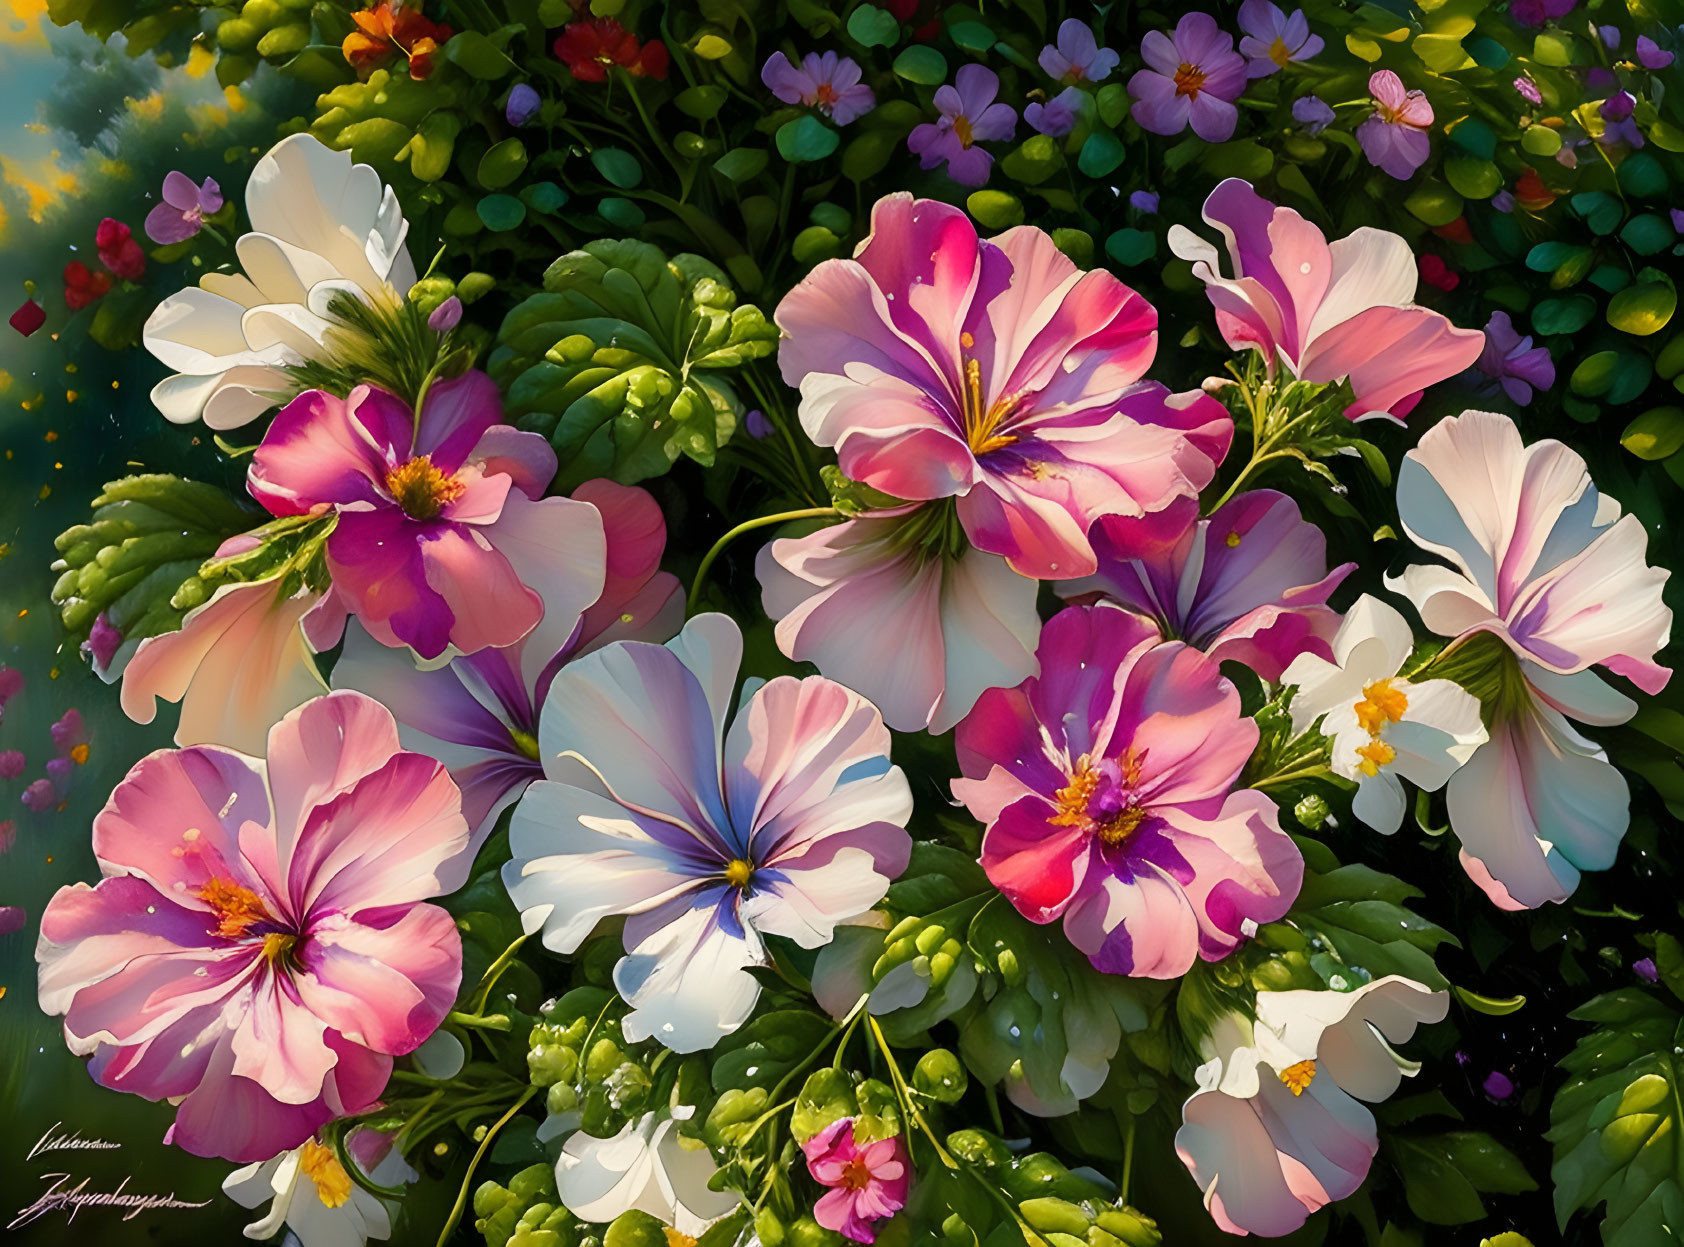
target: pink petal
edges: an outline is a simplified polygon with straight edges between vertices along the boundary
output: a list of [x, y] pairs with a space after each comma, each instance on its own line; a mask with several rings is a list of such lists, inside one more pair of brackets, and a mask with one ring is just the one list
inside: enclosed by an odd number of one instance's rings
[[461, 938], [448, 912], [433, 905], [418, 905], [402, 912], [392, 924], [378, 927], [337, 917], [313, 926], [302, 956], [302, 971], [293, 978], [302, 1006], [352, 1041], [377, 1052], [396, 1055], [411, 1052], [436, 1030], [455, 1000], [462, 976]]

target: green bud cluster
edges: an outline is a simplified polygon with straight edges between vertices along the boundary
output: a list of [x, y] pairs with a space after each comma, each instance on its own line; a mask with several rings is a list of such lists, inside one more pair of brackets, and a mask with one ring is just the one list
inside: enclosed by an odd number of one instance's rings
[[950, 981], [966, 955], [963, 942], [941, 924], [919, 916], [907, 916], [891, 929], [885, 938], [884, 951], [871, 968], [872, 981], [879, 982], [897, 967], [910, 962], [921, 979], [927, 979], [932, 991], [940, 991]]
[[[1105, 1187], [1090, 1179], [1071, 1172], [1058, 1158], [1047, 1152], [1016, 1154], [999, 1138], [982, 1130], [965, 1129], [948, 1136], [948, 1146], [954, 1156], [971, 1166], [981, 1179], [995, 1186], [1016, 1206], [1019, 1218], [1040, 1238], [1035, 1247], [1157, 1247], [1163, 1241], [1155, 1222], [1127, 1205], [1113, 1201]], [[973, 1242], [972, 1233], [985, 1238], [988, 1227], [970, 1227], [956, 1213], [943, 1221], [943, 1235], [951, 1242]]]
[[559, 1203], [550, 1164], [538, 1163], [513, 1174], [506, 1186], [488, 1180], [479, 1186], [473, 1197], [474, 1225], [490, 1247], [599, 1247], [595, 1236], [584, 1233], [584, 1227]]
[[602, 988], [581, 987], [549, 1005], [530, 1033], [527, 1060], [530, 1083], [546, 1090], [546, 1107], [552, 1114], [579, 1110], [582, 1128], [599, 1137], [611, 1135], [628, 1120], [655, 1107], [659, 1101], [652, 1064], [659, 1050], [647, 1044], [634, 1044], [624, 1039], [620, 1018], [609, 1012], [615, 997]]
[[296, 55], [312, 43], [311, 0], [245, 0], [237, 15], [220, 22], [215, 31], [216, 44], [223, 55], [218, 68], [218, 79], [225, 85], [241, 81], [254, 71], [259, 59], [281, 61]]

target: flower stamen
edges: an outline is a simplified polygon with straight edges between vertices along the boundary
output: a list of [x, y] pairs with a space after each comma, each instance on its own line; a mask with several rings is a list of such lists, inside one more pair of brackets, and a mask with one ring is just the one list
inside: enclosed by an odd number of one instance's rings
[[1177, 96], [1196, 98], [1204, 88], [1208, 76], [1197, 66], [1184, 62], [1178, 66], [1173, 76]]
[[752, 879], [754, 868], [750, 862], [742, 859], [734, 859], [727, 866], [724, 872], [724, 878], [728, 885], [740, 889], [746, 889]]
[[1299, 1096], [1312, 1084], [1316, 1071], [1316, 1062], [1311, 1058], [1294, 1064], [1279, 1073], [1280, 1080], [1291, 1092], [1295, 1097]]
[[299, 1148], [299, 1168], [315, 1185], [319, 1199], [325, 1208], [336, 1208], [346, 1203], [352, 1192], [352, 1181], [332, 1151], [314, 1139], [309, 1139]]
[[385, 478], [386, 489], [408, 517], [418, 520], [428, 520], [437, 517], [445, 504], [456, 499], [465, 491], [466, 485], [454, 477], [446, 475], [432, 463], [428, 455], [419, 455], [388, 471]]
[[224, 939], [239, 939], [253, 923], [273, 921], [261, 897], [245, 886], [223, 879], [213, 877], [198, 889], [195, 895], [210, 906], [218, 919], [217, 935]]

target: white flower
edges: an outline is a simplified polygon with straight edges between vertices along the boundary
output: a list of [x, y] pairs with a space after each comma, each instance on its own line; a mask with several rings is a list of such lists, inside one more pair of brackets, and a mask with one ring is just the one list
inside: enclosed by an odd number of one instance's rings
[[1332, 738], [1330, 765], [1335, 773], [1358, 784], [1352, 812], [1367, 825], [1387, 835], [1400, 827], [1407, 804], [1399, 775], [1427, 791], [1440, 789], [1487, 739], [1478, 700], [1452, 681], [1437, 679], [1414, 682], [1397, 677], [1413, 646], [1412, 631], [1398, 610], [1366, 594], [1347, 613], [1332, 642], [1333, 663], [1309, 653], [1299, 655], [1282, 675], [1283, 683], [1298, 686], [1290, 708], [1294, 730], [1301, 733], [1321, 718], [1321, 732]]
[[1354, 1192], [1363, 1182], [1378, 1146], [1374, 1117], [1360, 1101], [1382, 1102], [1419, 1066], [1399, 1056], [1390, 1045], [1410, 1039], [1418, 1023], [1443, 1020], [1449, 997], [1401, 976], [1386, 976], [1350, 992], [1293, 990], [1258, 994], [1256, 1026], [1234, 1015], [1222, 1021], [1204, 1047], [1209, 1060], [1196, 1072], [1199, 1089], [1184, 1105], [1182, 1126], [1176, 1136], [1176, 1149], [1203, 1191], [1206, 1205], [1218, 1225], [1229, 1233], [1277, 1236], [1296, 1230], [1314, 1210]]
[[[284, 1224], [304, 1247], [363, 1247], [369, 1239], [387, 1239], [392, 1229], [386, 1204], [353, 1181], [330, 1148], [313, 1139], [268, 1161], [248, 1165], [230, 1174], [223, 1182], [223, 1191], [244, 1207], [255, 1208], [266, 1199], [272, 1199], [267, 1215], [244, 1228], [245, 1237], [262, 1240], [274, 1236]], [[372, 1131], [358, 1131], [348, 1142], [360, 1164], [381, 1156], [367, 1176], [377, 1184], [387, 1186], [413, 1181], [418, 1175], [390, 1145], [390, 1138]]]
[[154, 387], [151, 399], [168, 420], [182, 424], [201, 418], [214, 430], [237, 428], [267, 411], [290, 387], [284, 367], [316, 356], [332, 324], [324, 316], [331, 295], [346, 290], [369, 299], [399, 299], [416, 279], [404, 242], [408, 227], [394, 193], [369, 166], [353, 165], [348, 154], [329, 149], [308, 134], [283, 139], [258, 162], [246, 187], [246, 209], [253, 229], [235, 243], [242, 274], [211, 273], [159, 304], [145, 324], [142, 343], [175, 374]]
[[601, 1140], [578, 1130], [569, 1138], [555, 1167], [559, 1201], [583, 1221], [605, 1223], [633, 1209], [647, 1213], [683, 1235], [695, 1237], [740, 1205], [734, 1193], [711, 1191], [707, 1184], [718, 1169], [707, 1147], [680, 1139], [675, 1122], [665, 1114], [650, 1113], [629, 1122], [613, 1137]]

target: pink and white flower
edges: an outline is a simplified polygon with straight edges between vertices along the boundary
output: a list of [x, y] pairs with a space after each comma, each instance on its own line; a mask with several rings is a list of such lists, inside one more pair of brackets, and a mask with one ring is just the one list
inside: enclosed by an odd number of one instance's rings
[[1199, 958], [1218, 960], [1240, 945], [1250, 924], [1272, 921], [1287, 912], [1302, 882], [1303, 858], [1278, 824], [1275, 804], [1257, 790], [1233, 788], [1258, 739], [1258, 726], [1241, 712], [1239, 693], [1210, 659], [1180, 642], [1160, 643], [1154, 628], [1116, 606], [1068, 607], [1045, 626], [1037, 654], [1041, 673], [1014, 689], [989, 690], [958, 729], [957, 750], [963, 776], [952, 791], [986, 827], [980, 858], [989, 877], [1025, 917], [1040, 924], [1062, 919], [1067, 938], [1101, 971], [1157, 978], [1177, 978]]
[[1364, 226], [1332, 244], [1296, 211], [1266, 202], [1242, 179], [1227, 179], [1214, 190], [1204, 203], [1203, 218], [1224, 235], [1234, 275], [1224, 278], [1216, 248], [1181, 225], [1171, 227], [1168, 242], [1176, 255], [1192, 262], [1215, 309], [1218, 328], [1231, 348], [1259, 350], [1272, 376], [1280, 362], [1299, 380], [1322, 383], [1349, 379], [1356, 398], [1346, 412], [1352, 419], [1385, 414], [1402, 419], [1427, 387], [1473, 365], [1485, 342], [1479, 331], [1459, 329], [1441, 315], [1413, 304], [1418, 275], [1410, 245], [1398, 235]]
[[[245, 1237], [264, 1241], [286, 1230], [287, 1240], [303, 1247], [363, 1247], [369, 1239], [386, 1240], [391, 1234], [391, 1211], [388, 1204], [355, 1182], [329, 1146], [314, 1137], [266, 1162], [250, 1164], [229, 1174], [221, 1186], [225, 1194], [246, 1208], [270, 1202], [265, 1216], [244, 1228]], [[393, 1135], [367, 1128], [358, 1128], [346, 1138], [346, 1150], [374, 1184], [389, 1187], [414, 1181], [419, 1175], [392, 1146]]]
[[1340, 622], [1340, 615], [1325, 603], [1356, 564], [1349, 563], [1327, 570], [1325, 537], [1318, 527], [1303, 520], [1295, 501], [1282, 494], [1262, 489], [1240, 494], [1201, 520], [1196, 499], [1179, 499], [1163, 510], [1138, 518], [1112, 517], [1100, 521], [1090, 535], [1100, 560], [1095, 576], [1057, 585], [1060, 595], [1079, 601], [1110, 600], [1150, 623], [1165, 639], [1183, 639], [1216, 661], [1240, 661], [1271, 682], [1301, 653], [1330, 657], [1329, 642]]
[[1356, 135], [1369, 162], [1398, 180], [1408, 180], [1430, 157], [1429, 129], [1434, 121], [1433, 108], [1422, 90], [1407, 91], [1397, 74], [1389, 70], [1379, 70], [1370, 77], [1369, 89], [1374, 102], [1374, 111], [1357, 128]]
[[1375, 1119], [1365, 1104], [1386, 1100], [1420, 1066], [1398, 1055], [1390, 1045], [1407, 1041], [1420, 1023], [1442, 1021], [1448, 1010], [1448, 994], [1399, 976], [1386, 976], [1348, 992], [1296, 990], [1258, 993], [1255, 1024], [1234, 1014], [1224, 1018], [1202, 1047], [1206, 1062], [1197, 1072], [1198, 1091], [1186, 1102], [1175, 1148], [1204, 1194], [1206, 1206], [1219, 1228], [1228, 1233], [1281, 1236], [1299, 1228], [1313, 1211], [1353, 1193], [1362, 1184], [1378, 1148]]
[[1488, 702], [1490, 739], [1450, 781], [1447, 796], [1452, 826], [1463, 842], [1463, 863], [1496, 903], [1506, 908], [1531, 907], [1570, 896], [1582, 871], [1610, 867], [1628, 822], [1628, 786], [1599, 749], [1570, 726], [1569, 719], [1600, 726], [1622, 723], [1635, 713], [1637, 705], [1591, 670], [1599, 665], [1655, 694], [1672, 674], [1654, 659], [1670, 638], [1671, 612], [1661, 597], [1669, 572], [1645, 564], [1645, 527], [1594, 486], [1581, 456], [1556, 440], [1525, 445], [1512, 419], [1494, 413], [1468, 412], [1437, 424], [1405, 458], [1398, 476], [1399, 514], [1410, 538], [1453, 565], [1414, 565], [1387, 586], [1408, 595], [1429, 630], [1455, 639], [1446, 655], [1482, 632], [1496, 637], [1513, 657], [1495, 674], [1498, 691]]
[[844, 474], [894, 497], [916, 501], [956, 498], [959, 518], [973, 546], [1002, 556], [1024, 576], [1058, 578], [1092, 574], [1096, 562], [1086, 531], [1103, 514], [1145, 514], [1208, 485], [1231, 437], [1233, 425], [1220, 405], [1203, 394], [1176, 396], [1140, 380], [1156, 349], [1156, 311], [1104, 270], [1082, 273], [1039, 228], [1019, 227], [982, 241], [963, 210], [897, 193], [875, 205], [871, 233], [853, 257], [819, 264], [777, 307], [782, 374], [801, 394], [801, 423], [815, 443], [836, 447]]
[[659, 507], [646, 491], [597, 479], [579, 486], [571, 496], [598, 509], [606, 539], [606, 579], [602, 594], [580, 618], [569, 601], [546, 602], [543, 618], [533, 631], [512, 645], [457, 657], [444, 667], [418, 670], [407, 651], [384, 646], [353, 624], [332, 675], [334, 686], [368, 693], [394, 712], [404, 748], [444, 761], [462, 792], [464, 813], [474, 831], [467, 852], [478, 852], [501, 813], [518, 798], [528, 783], [543, 776], [537, 741], [539, 712], [555, 674], [565, 663], [622, 638], [663, 642], [677, 633], [683, 622], [684, 593], [676, 577], [658, 570], [667, 532]]
[[899, 1135], [862, 1144], [857, 1140], [854, 1117], [837, 1120], [801, 1144], [811, 1177], [829, 1190], [815, 1204], [813, 1215], [818, 1224], [856, 1243], [875, 1243], [876, 1223], [892, 1216], [906, 1206], [912, 1176], [909, 1152]]
[[63, 1016], [66, 1041], [102, 1086], [179, 1104], [167, 1139], [196, 1154], [243, 1162], [264, 1161], [307, 1140], [329, 1119], [371, 1109], [385, 1087], [394, 1056], [412, 1052], [437, 1028], [454, 1001], [461, 974], [461, 940], [449, 913], [423, 901], [459, 886], [465, 869], [441, 873], [467, 841], [459, 794], [440, 763], [401, 751], [390, 712], [359, 693], [333, 693], [305, 704], [270, 730], [266, 761], [208, 745], [150, 754], [131, 770], [94, 821], [93, 846], [103, 880], [60, 888], [41, 917], [39, 992], [43, 1011]]
[[728, 616], [695, 616], [668, 646], [621, 641], [566, 665], [554, 678], [540, 719], [539, 742], [546, 778], [528, 786], [510, 823], [512, 859], [502, 874], [524, 925], [554, 951], [572, 953], [604, 918], [625, 915], [625, 955], [614, 968], [615, 985], [632, 1009], [622, 1023], [627, 1039], [653, 1038], [677, 1052], [703, 1051], [747, 1021], [761, 988], [748, 969], [768, 962], [763, 936], [776, 934], [811, 949], [827, 944], [837, 923], [874, 906], [908, 861], [911, 794], [903, 773], [888, 761], [890, 736], [874, 706], [822, 676], [751, 684], [726, 729], [742, 650], [742, 636]]
[[775, 621], [779, 648], [794, 661], [812, 661], [822, 673], [859, 692], [878, 706], [894, 730], [945, 732], [967, 714], [985, 688], [1013, 685], [1035, 671], [1034, 649], [1041, 625], [1036, 608], [1037, 582], [1017, 574], [1000, 557], [971, 548], [953, 557], [923, 548], [916, 531], [930, 520], [929, 507], [869, 513], [800, 537], [774, 540], [762, 549], [755, 563], [767, 615]]
[[423, 659], [513, 644], [535, 628], [547, 608], [576, 618], [602, 592], [605, 543], [597, 510], [585, 503], [541, 496], [556, 470], [555, 453], [543, 437], [501, 424], [501, 400], [490, 378], [478, 371], [430, 387], [418, 416], [397, 395], [360, 385], [344, 401], [322, 391], [307, 392], [280, 411], [253, 457], [248, 484], [251, 494], [275, 516], [337, 513], [325, 550], [335, 600], [384, 645], [412, 647]]

